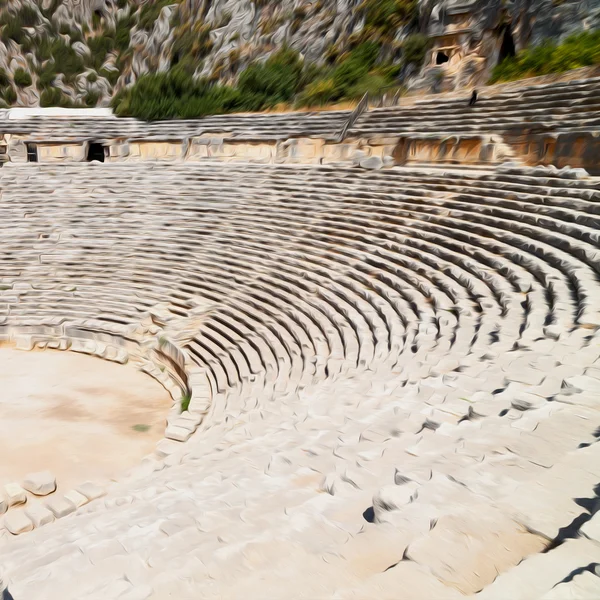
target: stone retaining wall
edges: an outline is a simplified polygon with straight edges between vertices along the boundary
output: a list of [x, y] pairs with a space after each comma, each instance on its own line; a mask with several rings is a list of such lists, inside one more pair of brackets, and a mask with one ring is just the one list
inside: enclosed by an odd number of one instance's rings
[[[597, 158], [600, 152], [600, 132], [587, 131], [543, 134], [533, 133], [510, 136], [469, 134], [460, 135], [422, 134], [381, 137], [349, 137], [339, 142], [313, 137], [266, 141], [235, 140], [213, 135], [182, 140], [110, 140], [103, 143], [107, 149], [106, 162], [172, 160], [198, 161], [211, 159], [224, 162], [255, 162], [265, 164], [358, 164], [366, 157], [378, 157], [377, 167], [419, 163], [440, 164], [491, 165], [514, 160], [525, 165], [554, 165], [560, 168], [566, 166], [585, 168], [591, 173], [598, 173]], [[36, 143], [38, 163], [82, 162], [86, 160], [89, 142]], [[26, 140], [11, 136], [4, 143], [0, 143], [0, 150], [5, 147], [4, 162], [28, 162]]]

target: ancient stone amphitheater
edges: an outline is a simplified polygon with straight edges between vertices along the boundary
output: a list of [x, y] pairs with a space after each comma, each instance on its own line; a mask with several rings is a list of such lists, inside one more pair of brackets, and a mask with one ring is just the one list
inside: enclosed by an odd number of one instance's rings
[[[39, 119], [4, 122], [8, 163], [1, 169], [0, 336], [20, 348], [60, 348], [136, 365], [161, 382], [174, 397], [164, 436], [153, 454], [112, 482], [81, 483], [76, 494], [56, 495], [47, 507], [30, 497], [26, 510], [8, 509], [0, 542], [0, 569], [14, 599], [248, 599], [527, 600], [600, 598], [600, 180], [580, 168], [552, 167], [552, 150], [593, 172], [600, 133], [600, 79], [582, 81], [485, 91], [469, 115], [462, 97], [427, 98], [411, 105], [367, 111], [350, 124], [344, 115], [221, 117], [184, 125], [176, 147], [202, 147], [195, 136], [219, 137], [221, 152], [185, 161], [166, 152], [162, 160], [118, 160], [119, 153], [106, 152], [107, 161], [18, 164], [18, 143], [89, 143], [91, 124]], [[121, 148], [167, 126], [129, 123], [145, 134], [125, 134], [103, 124], [106, 140], [127, 137]], [[302, 139], [340, 150], [319, 155], [280, 154]], [[268, 140], [272, 151], [237, 155], [224, 147]], [[444, 140], [466, 140], [468, 149], [449, 156]], [[485, 143], [508, 148], [508, 157], [486, 152]], [[488, 136], [471, 161], [468, 147]], [[529, 151], [554, 139], [536, 159]]]

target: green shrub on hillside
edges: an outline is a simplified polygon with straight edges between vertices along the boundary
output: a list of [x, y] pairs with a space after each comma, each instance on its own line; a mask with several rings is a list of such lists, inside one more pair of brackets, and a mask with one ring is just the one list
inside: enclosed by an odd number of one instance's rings
[[130, 34], [133, 23], [130, 18], [122, 18], [117, 21], [116, 26], [114, 40], [114, 46], [121, 52], [125, 52], [129, 46], [130, 40]]
[[88, 47], [90, 48], [91, 54], [89, 61], [95, 70], [99, 70], [106, 59], [106, 55], [114, 49], [115, 45], [115, 39], [108, 33], [93, 37], [87, 40]]
[[328, 79], [322, 78], [307, 84], [297, 100], [297, 106], [323, 106], [334, 101], [336, 94], [335, 84], [331, 78]]
[[512, 57], [508, 57], [493, 70], [490, 83], [515, 80], [523, 78], [564, 72], [568, 70], [600, 63], [600, 30], [589, 32], [584, 32], [570, 36], [561, 44], [556, 44], [550, 41], [525, 50]]
[[73, 102], [58, 89], [56, 88], [48, 88], [41, 93], [40, 100], [40, 107], [50, 107], [54, 106], [68, 108], [78, 107], [79, 105]]
[[85, 97], [84, 101], [86, 106], [89, 107], [94, 107], [98, 104], [97, 103], [100, 98], [100, 94], [98, 92], [92, 91], [88, 91]]
[[133, 116], [146, 120], [185, 118], [201, 117], [205, 115], [232, 112], [240, 102], [240, 96], [236, 89], [225, 86], [211, 86], [207, 82], [194, 80], [190, 74], [172, 69], [170, 72], [144, 75], [133, 86], [122, 91], [113, 98], [112, 105], [118, 116]]
[[251, 97], [256, 98], [251, 102], [259, 104], [261, 108], [274, 106], [280, 103], [289, 101], [296, 93], [302, 69], [302, 63], [298, 53], [288, 48], [284, 48], [273, 54], [263, 63], [253, 63], [241, 73], [238, 83], [238, 90], [250, 102]]
[[161, 12], [164, 7], [177, 4], [179, 0], [148, 0], [143, 4], [141, 5], [139, 17], [139, 27], [148, 31], [152, 29]]
[[32, 84], [32, 80], [30, 74], [22, 68], [17, 68], [15, 72], [13, 77], [15, 85], [21, 88], [27, 87]]
[[49, 60], [54, 66], [45, 65], [44, 71], [51, 69], [63, 73], [67, 82], [73, 82], [78, 74], [85, 70], [85, 64], [83, 58], [75, 52], [73, 48], [61, 38], [51, 40], [44, 38], [38, 46], [38, 58], [41, 60]]
[[14, 104], [16, 102], [17, 98], [17, 94], [15, 90], [12, 86], [7, 86], [3, 91], [2, 96], [6, 103], [10, 106]]
[[399, 66], [387, 64], [376, 65], [381, 49], [380, 43], [367, 42], [359, 45], [340, 59], [337, 65], [326, 67], [303, 64], [297, 52], [285, 47], [271, 55], [266, 61], [252, 63], [241, 73], [236, 87], [222, 85], [217, 82], [194, 79], [188, 64], [189, 54], [168, 72], [142, 76], [132, 87], [123, 90], [113, 99], [112, 106], [119, 116], [133, 116], [147, 120], [201, 117], [205, 115], [247, 111], [258, 111], [283, 103], [295, 103], [302, 106], [319, 105], [362, 96], [366, 92], [375, 94], [392, 82], [399, 71]]
[[431, 44], [430, 38], [424, 34], [416, 33], [406, 37], [402, 43], [402, 61], [404, 65], [412, 64], [419, 68], [423, 62], [427, 52]]
[[206, 115], [245, 111], [257, 111], [292, 99], [297, 89], [301, 74], [302, 66], [298, 53], [284, 47], [263, 63], [252, 63], [241, 75], [237, 87], [209, 83], [205, 80], [195, 80], [189, 72], [178, 65], [166, 73], [151, 74], [143, 76], [130, 88], [125, 89], [113, 99], [112, 105], [119, 116], [135, 116], [146, 120], [200, 117]]
[[347, 97], [351, 97], [349, 92], [354, 87], [365, 77], [374, 66], [380, 51], [380, 46], [374, 42], [364, 42], [351, 51], [348, 55], [335, 69], [333, 73], [333, 82], [336, 89], [336, 95], [340, 98]]
[[53, 85], [54, 80], [57, 74], [54, 63], [49, 61], [44, 67], [38, 74], [37, 87], [39, 90], [43, 90]]
[[417, 20], [418, 16], [418, 0], [364, 0], [358, 8], [365, 13], [365, 30], [368, 35], [374, 34], [388, 39], [392, 38], [400, 27], [407, 25]]
[[208, 55], [213, 45], [210, 36], [210, 25], [206, 25], [192, 24], [189, 20], [185, 24], [175, 28], [172, 50], [173, 63], [191, 74], [201, 65], [201, 59]]
[[400, 68], [396, 65], [376, 65], [381, 49], [380, 43], [372, 42], [363, 42], [348, 53], [338, 58], [338, 64], [318, 78], [307, 84], [297, 99], [297, 106], [316, 106], [339, 101], [357, 99], [367, 93], [375, 95], [383, 88], [389, 86], [394, 80]]
[[6, 86], [10, 84], [10, 79], [7, 73], [4, 69], [0, 67], [0, 88], [4, 88]]

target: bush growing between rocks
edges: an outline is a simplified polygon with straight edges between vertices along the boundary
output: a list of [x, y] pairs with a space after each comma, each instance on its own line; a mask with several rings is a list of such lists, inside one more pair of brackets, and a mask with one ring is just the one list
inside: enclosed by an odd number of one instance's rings
[[430, 37], [418, 33], [407, 36], [402, 43], [402, 61], [404, 65], [413, 64], [415, 67], [420, 68], [423, 62], [431, 43]]
[[186, 392], [182, 394], [182, 395], [180, 403], [181, 411], [184, 412], [188, 410], [191, 400], [191, 394], [190, 392]]
[[196, 118], [211, 114], [264, 110], [282, 103], [294, 103], [301, 106], [311, 106], [361, 97], [365, 92], [376, 93], [391, 83], [400, 67], [388, 64], [376, 65], [382, 47], [377, 42], [364, 42], [341, 57], [337, 65], [330, 67], [318, 67], [314, 65], [303, 65], [298, 52], [286, 47], [272, 54], [266, 61], [252, 63], [241, 73], [236, 87], [195, 79], [187, 61], [180, 62], [168, 72], [144, 75], [131, 87], [123, 90], [113, 98], [112, 105], [118, 116], [132, 116], [146, 120], [186, 118]]
[[149, 0], [141, 5], [139, 17], [139, 24], [141, 28], [148, 31], [152, 29], [161, 12], [164, 7], [178, 4], [178, 0]]
[[16, 102], [17, 98], [17, 94], [15, 90], [12, 86], [9, 86], [4, 89], [2, 96], [6, 103], [10, 106]]
[[7, 73], [4, 69], [0, 67], [0, 87], [4, 87], [10, 84], [10, 80]]
[[15, 85], [21, 88], [27, 87], [32, 84], [32, 78], [28, 72], [21, 68], [17, 68], [15, 72], [13, 77]]
[[262, 108], [275, 106], [280, 103], [290, 101], [296, 92], [302, 69], [302, 63], [297, 52], [287, 48], [283, 49], [269, 57], [264, 63], [255, 63], [251, 65], [241, 73], [238, 83], [238, 90], [246, 99], [254, 98], [248, 103], [257, 104]]
[[40, 107], [50, 107], [54, 106], [68, 108], [75, 108], [80, 106], [71, 100], [66, 96], [57, 88], [48, 88], [41, 93], [40, 100]]
[[556, 44], [550, 41], [520, 52], [515, 57], [508, 57], [493, 69], [490, 83], [515, 80], [523, 78], [564, 72], [576, 68], [600, 64], [600, 29], [590, 32], [584, 32], [569, 36], [562, 44]]
[[144, 75], [130, 88], [125, 89], [113, 99], [112, 105], [119, 116], [133, 116], [146, 120], [202, 117], [209, 114], [219, 114], [246, 111], [257, 111], [290, 100], [296, 91], [302, 68], [298, 54], [286, 48], [272, 55], [265, 63], [256, 63], [250, 66], [242, 73], [237, 87], [210, 83], [205, 80], [197, 80], [186, 70], [179, 65], [165, 73]]
[[387, 37], [392, 36], [402, 26], [408, 24], [418, 17], [418, 4], [417, 0], [365, 0], [358, 8], [365, 11], [365, 28]]

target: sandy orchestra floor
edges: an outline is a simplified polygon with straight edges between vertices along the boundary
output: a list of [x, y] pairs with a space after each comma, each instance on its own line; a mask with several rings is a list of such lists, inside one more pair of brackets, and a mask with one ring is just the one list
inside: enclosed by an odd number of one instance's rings
[[5, 347], [0, 349], [0, 484], [21, 480], [27, 473], [48, 469], [55, 474], [59, 488], [76, 485], [85, 480], [108, 479], [137, 464], [142, 457], [152, 451], [155, 444], [163, 435], [166, 414], [171, 404], [170, 396], [157, 382], [132, 367], [119, 365], [88, 356], [58, 351], [24, 352]]

